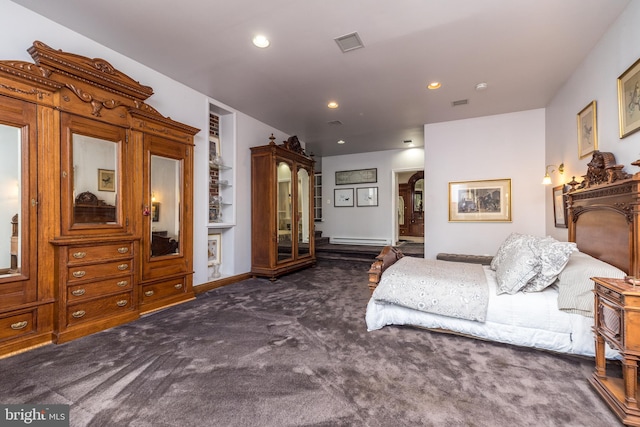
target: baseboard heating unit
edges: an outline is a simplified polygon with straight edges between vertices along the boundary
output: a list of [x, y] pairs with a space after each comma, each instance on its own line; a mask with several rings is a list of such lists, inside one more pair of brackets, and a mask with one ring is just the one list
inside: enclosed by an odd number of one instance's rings
[[360, 238], [338, 237], [330, 237], [329, 242], [332, 244], [358, 245], [382, 246], [391, 245], [390, 239], [378, 238]]

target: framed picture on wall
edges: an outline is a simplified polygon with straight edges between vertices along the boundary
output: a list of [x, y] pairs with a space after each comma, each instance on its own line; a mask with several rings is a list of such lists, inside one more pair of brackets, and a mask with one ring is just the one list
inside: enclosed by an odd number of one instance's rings
[[98, 169], [98, 191], [104, 191], [115, 192], [115, 170]]
[[555, 227], [560, 228], [568, 228], [567, 215], [567, 200], [566, 193], [569, 187], [568, 185], [562, 185], [555, 187], [553, 187], [552, 191]]
[[354, 207], [354, 188], [344, 188], [342, 189], [334, 189], [334, 207]]
[[357, 200], [357, 207], [372, 206], [378, 206], [378, 187], [366, 187], [362, 188], [356, 188]]
[[617, 79], [619, 111], [619, 137], [623, 138], [639, 130], [640, 128], [640, 58]]
[[580, 159], [598, 149], [597, 121], [596, 112], [596, 102], [595, 100], [590, 103], [577, 114], [578, 154]]
[[217, 264], [221, 264], [221, 234], [209, 234], [208, 237], [208, 261]]
[[511, 179], [496, 179], [490, 180], [455, 182], [449, 182], [449, 222], [511, 222]]

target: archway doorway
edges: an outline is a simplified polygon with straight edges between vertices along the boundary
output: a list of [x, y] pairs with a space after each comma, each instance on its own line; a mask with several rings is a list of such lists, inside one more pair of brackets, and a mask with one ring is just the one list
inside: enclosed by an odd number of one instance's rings
[[424, 170], [398, 173], [398, 199], [397, 203], [398, 215], [398, 219], [397, 228], [400, 241], [424, 242], [424, 204], [423, 200], [424, 186]]

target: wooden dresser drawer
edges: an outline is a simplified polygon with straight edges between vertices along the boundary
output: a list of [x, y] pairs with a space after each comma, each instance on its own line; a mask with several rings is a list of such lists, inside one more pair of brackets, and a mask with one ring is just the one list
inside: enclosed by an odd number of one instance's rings
[[81, 284], [73, 285], [67, 287], [67, 301], [70, 305], [75, 302], [98, 297], [105, 295], [132, 290], [133, 276], [129, 275], [114, 278]]
[[142, 286], [141, 300], [142, 304], [149, 303], [169, 297], [182, 294], [186, 292], [185, 281], [183, 277], [172, 280]]
[[72, 246], [67, 248], [68, 254], [68, 264], [71, 265], [81, 263], [89, 263], [97, 261], [125, 258], [131, 257], [133, 253], [133, 247], [131, 242], [121, 242], [123, 243], [89, 246]]
[[82, 281], [89, 281], [106, 277], [120, 275], [132, 272], [132, 264], [133, 260], [129, 259], [122, 260], [97, 264], [78, 266], [72, 266], [68, 268], [68, 283], [72, 283]]
[[67, 325], [69, 326], [103, 317], [115, 315], [133, 310], [132, 297], [132, 293], [129, 292], [87, 301], [67, 306]]
[[35, 320], [36, 318], [35, 310], [16, 314], [11, 314], [4, 317], [0, 317], [0, 341], [17, 337], [19, 336], [28, 334], [36, 330]]

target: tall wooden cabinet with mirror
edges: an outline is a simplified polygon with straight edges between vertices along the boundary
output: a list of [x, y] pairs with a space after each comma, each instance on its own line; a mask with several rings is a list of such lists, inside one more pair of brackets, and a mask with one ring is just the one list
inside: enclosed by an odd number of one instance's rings
[[[193, 137], [198, 130], [166, 118], [144, 102], [154, 91], [113, 68], [108, 62], [55, 50], [40, 42], [35, 42], [28, 50], [35, 63], [16, 61], [0, 61], [0, 143], [3, 151], [0, 181], [6, 201], [0, 204], [0, 356], [52, 341], [63, 342], [135, 319], [140, 313], [192, 298], [191, 194]], [[153, 223], [153, 192], [162, 196], [162, 213], [168, 222]], [[154, 252], [156, 233], [172, 248], [161, 254]], [[168, 161], [156, 167], [155, 159]]]
[[269, 144], [251, 148], [252, 216], [252, 275], [265, 276], [274, 280], [280, 275], [296, 270], [311, 266], [316, 263], [315, 253], [314, 230], [313, 159], [305, 155], [296, 136], [292, 137], [281, 145], [275, 145], [275, 138], [271, 135]]

